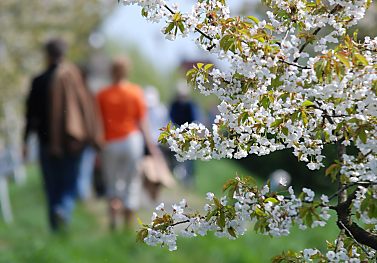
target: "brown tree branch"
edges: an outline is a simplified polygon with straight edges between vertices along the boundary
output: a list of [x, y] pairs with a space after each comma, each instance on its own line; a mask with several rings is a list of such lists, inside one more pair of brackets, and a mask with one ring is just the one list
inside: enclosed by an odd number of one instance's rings
[[362, 228], [354, 222], [352, 222], [351, 213], [351, 205], [353, 200], [356, 197], [357, 189], [351, 193], [344, 202], [339, 203], [336, 208], [338, 219], [337, 224], [340, 229], [344, 230], [345, 234], [359, 243], [367, 246], [376, 250], [377, 250], [377, 235], [369, 232]]
[[368, 187], [373, 185], [377, 185], [377, 182], [356, 182], [349, 184], [345, 185], [336, 192], [330, 196], [329, 195], [329, 200], [331, 200], [339, 195], [339, 193], [354, 186], [361, 186]]
[[[347, 190], [344, 183], [342, 183], [341, 177], [341, 173], [339, 172], [336, 176], [336, 177], [338, 184], [338, 190], [339, 188], [338, 195], [338, 205], [345, 202], [347, 199]], [[344, 144], [342, 144], [342, 140], [341, 140], [337, 142], [337, 152], [338, 158], [340, 162], [343, 162], [343, 156], [346, 152], [346, 149]], [[343, 245], [344, 238], [346, 233], [345, 234], [345, 229], [341, 228], [340, 228], [341, 230], [337, 239], [336, 251], [339, 251], [340, 249]], [[347, 217], [351, 217], [348, 215], [351, 213], [348, 213]]]

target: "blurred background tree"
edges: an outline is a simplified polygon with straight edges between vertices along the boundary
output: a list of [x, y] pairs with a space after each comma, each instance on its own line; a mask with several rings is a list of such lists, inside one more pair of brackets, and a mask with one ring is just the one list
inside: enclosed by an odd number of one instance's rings
[[0, 76], [0, 123], [3, 123], [0, 132], [0, 136], [4, 138], [4, 104], [12, 105], [11, 107], [16, 117], [14, 119], [22, 122], [20, 107], [28, 87], [31, 76], [35, 74], [43, 68], [44, 62], [41, 50], [41, 45], [47, 40], [52, 37], [60, 36], [66, 40], [70, 46], [69, 53], [69, 58], [76, 62], [82, 61], [87, 58], [91, 51], [88, 40], [93, 33], [114, 5], [116, 1], [96, 0], [80, 0], [70, 1], [69, 4], [64, 0], [31, 0], [27, 1], [7, 0], [0, 0], [0, 26], [1, 30], [0, 39], [0, 61], [1, 65]]

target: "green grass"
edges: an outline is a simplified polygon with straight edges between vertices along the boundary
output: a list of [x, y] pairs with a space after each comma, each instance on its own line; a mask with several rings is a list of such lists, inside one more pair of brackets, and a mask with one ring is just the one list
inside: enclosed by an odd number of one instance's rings
[[[134, 231], [111, 233], [107, 230], [105, 212], [105, 207], [103, 202], [79, 205], [75, 212], [70, 231], [64, 235], [52, 235], [48, 232], [47, 225], [44, 198], [38, 170], [31, 166], [27, 183], [21, 186], [11, 185], [11, 198], [15, 220], [11, 225], [0, 224], [0, 263], [19, 263], [30, 262], [34, 263], [55, 262], [84, 262], [96, 263], [109, 262], [113, 263], [122, 262], [180, 262], [184, 263], [201, 262], [217, 263], [226, 262], [269, 262], [272, 256], [286, 249], [302, 249], [306, 247], [323, 247], [324, 239], [335, 239], [337, 230], [332, 226], [303, 232], [295, 229], [289, 237], [273, 239], [249, 232], [244, 236], [234, 241], [219, 239], [211, 235], [192, 239], [178, 239], [178, 251], [170, 252], [166, 248], [150, 247], [143, 244], [135, 243], [135, 235]], [[163, 199], [169, 198], [170, 202], [177, 201], [184, 196], [188, 197], [188, 202], [199, 208], [204, 202], [205, 192], [212, 191], [219, 194], [223, 183], [229, 178], [233, 177], [236, 171], [240, 176], [248, 174], [233, 162], [225, 160], [226, 161], [202, 162], [197, 162], [197, 187], [196, 194], [190, 193], [181, 188], [163, 192]], [[139, 212], [143, 220], [151, 215], [152, 208]]]

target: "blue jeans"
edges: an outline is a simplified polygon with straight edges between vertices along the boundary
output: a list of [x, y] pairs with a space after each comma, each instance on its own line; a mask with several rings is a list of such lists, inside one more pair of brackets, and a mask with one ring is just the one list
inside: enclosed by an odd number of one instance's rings
[[74, 155], [64, 155], [60, 157], [54, 157], [48, 153], [48, 147], [44, 146], [41, 146], [40, 153], [40, 160], [42, 171], [45, 191], [47, 200], [49, 221], [51, 229], [55, 231], [66, 224], [70, 221], [77, 194], [77, 182], [79, 174], [80, 165], [82, 157], [82, 153]]
[[80, 172], [78, 180], [78, 197], [83, 200], [87, 199], [90, 197], [92, 186], [93, 175], [95, 162], [96, 154], [95, 150], [92, 147], [88, 146], [83, 150], [82, 159], [80, 167]]

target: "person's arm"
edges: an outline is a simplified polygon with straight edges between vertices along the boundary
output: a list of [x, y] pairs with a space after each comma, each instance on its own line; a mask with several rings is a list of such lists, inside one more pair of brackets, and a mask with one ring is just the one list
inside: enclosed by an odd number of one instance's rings
[[156, 142], [153, 142], [151, 134], [147, 116], [145, 115], [140, 121], [139, 125], [142, 132], [144, 136], [146, 146], [150, 153], [155, 156], [161, 154], [159, 149], [156, 145]]
[[159, 148], [157, 146], [157, 142], [153, 142], [153, 140], [151, 134], [150, 125], [149, 125], [147, 109], [146, 104], [144, 98], [144, 94], [141, 89], [139, 89], [139, 93], [137, 99], [137, 106], [139, 122], [139, 127], [144, 136], [145, 143], [147, 148], [151, 154], [151, 155], [156, 156], [161, 155]]
[[27, 154], [27, 141], [30, 134], [32, 132], [36, 130], [38, 121], [37, 111], [37, 107], [36, 105], [38, 102], [38, 96], [36, 86], [36, 81], [35, 78], [32, 82], [31, 86], [30, 91], [26, 99], [25, 116], [25, 126], [23, 136], [23, 144], [22, 149], [23, 153], [22, 153], [24, 158], [26, 158]]

